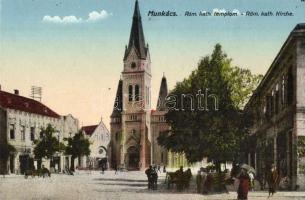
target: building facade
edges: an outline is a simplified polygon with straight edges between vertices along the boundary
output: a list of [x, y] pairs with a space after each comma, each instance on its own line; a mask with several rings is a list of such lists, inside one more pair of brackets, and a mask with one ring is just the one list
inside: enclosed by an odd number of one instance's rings
[[277, 167], [281, 179], [288, 177], [290, 181], [290, 185], [288, 189], [295, 189], [300, 188], [305, 189], [305, 175], [305, 157], [304, 153], [305, 135], [305, 45], [305, 24], [298, 24], [290, 34], [263, 79], [246, 106], [245, 110], [253, 115], [254, 119], [254, 123], [251, 132], [251, 142], [248, 154], [248, 163], [256, 169], [258, 176], [263, 179], [273, 164]]
[[108, 168], [108, 148], [110, 140], [110, 133], [108, 129], [106, 127], [102, 120], [101, 121], [98, 125], [86, 126], [82, 127], [82, 130], [85, 134], [89, 140], [91, 144], [90, 147], [90, 154], [88, 157], [87, 156], [83, 162], [86, 163], [86, 167], [92, 166], [92, 169], [98, 169], [103, 167], [104, 169]]
[[[0, 90], [0, 111], [1, 115], [0, 128], [0, 137], [2, 142], [7, 142], [16, 148], [16, 152], [10, 155], [7, 165], [8, 172], [11, 173], [23, 174], [25, 170], [37, 166], [37, 162], [35, 161], [33, 152], [35, 140], [40, 138], [40, 130], [47, 127], [49, 124], [57, 130], [56, 136], [62, 142], [64, 137], [71, 137], [78, 131], [78, 120], [71, 115], [61, 116], [40, 102], [20, 95], [18, 89], [13, 93], [11, 93]], [[61, 154], [54, 155], [54, 158], [51, 163], [50, 160], [44, 160], [43, 164], [48, 168], [57, 168], [60, 172], [64, 167], [69, 166], [70, 161], [70, 157]]]
[[[149, 50], [149, 46], [145, 42], [141, 18], [138, 1], [136, 1], [135, 5], [129, 42], [125, 49], [123, 70], [121, 78], [119, 82], [113, 111], [111, 118], [110, 130], [111, 134], [111, 154], [110, 159], [112, 167], [120, 165], [132, 170], [144, 169], [153, 163], [159, 164], [167, 162], [167, 155], [165, 150], [161, 150], [162, 148], [157, 144], [156, 139], [161, 132], [166, 131], [168, 127], [164, 119], [164, 114], [167, 112], [158, 110], [154, 112], [151, 111], [151, 63]], [[161, 83], [161, 89], [167, 93], [167, 85], [163, 90]], [[165, 76], [161, 81], [166, 85]]]

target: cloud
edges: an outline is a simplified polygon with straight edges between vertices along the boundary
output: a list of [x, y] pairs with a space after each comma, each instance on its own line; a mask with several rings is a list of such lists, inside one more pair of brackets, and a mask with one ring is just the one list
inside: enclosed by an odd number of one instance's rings
[[65, 24], [69, 24], [78, 23], [82, 22], [82, 19], [72, 15], [70, 16], [58, 17], [60, 16], [51, 16], [47, 15], [43, 17], [42, 21], [45, 22], [58, 23]]
[[106, 10], [101, 10], [103, 11], [93, 11], [88, 14], [88, 18], [85, 20], [84, 20], [73, 15], [60, 17], [61, 16], [55, 16], [45, 15], [42, 19], [43, 22], [53, 23], [62, 24], [73, 24], [85, 22], [95, 22], [100, 21], [107, 18], [109, 16], [113, 14], [109, 14]]
[[107, 11], [105, 10], [103, 10], [99, 12], [98, 11], [94, 11], [90, 12], [88, 17], [87, 21], [91, 21], [92, 22], [102, 20], [108, 17], [109, 15]]

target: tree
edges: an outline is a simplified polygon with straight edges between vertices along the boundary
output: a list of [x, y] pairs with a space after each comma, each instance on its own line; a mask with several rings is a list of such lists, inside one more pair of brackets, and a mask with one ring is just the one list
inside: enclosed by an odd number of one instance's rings
[[41, 162], [43, 158], [50, 159], [52, 159], [55, 153], [64, 151], [65, 147], [65, 146], [63, 143], [59, 142], [58, 138], [53, 135], [57, 132], [56, 129], [49, 124], [46, 128], [42, 128], [40, 134], [40, 139], [34, 141], [35, 144], [34, 151], [35, 158], [38, 159], [38, 167], [40, 170], [41, 166]]
[[[206, 56], [199, 61], [197, 69], [192, 72], [189, 77], [177, 83], [174, 89], [170, 92], [170, 96], [178, 97], [177, 100], [178, 109], [170, 109], [166, 116], [166, 121], [170, 124], [171, 129], [169, 134], [163, 134], [157, 139], [160, 145], [174, 152], [181, 153], [185, 153], [187, 160], [192, 163], [201, 160], [205, 157], [213, 161], [219, 172], [220, 168], [220, 163], [227, 161], [232, 161], [235, 159], [241, 144], [247, 136], [248, 131], [251, 121], [251, 117], [242, 112], [242, 107], [245, 103], [260, 80], [260, 76], [252, 75], [250, 71], [231, 66], [231, 61], [222, 50], [221, 45], [217, 44], [211, 56]], [[203, 99], [195, 98], [191, 100], [186, 98], [178, 98], [190, 93], [192, 97], [198, 97], [199, 91], [205, 91]], [[199, 105], [202, 106], [202, 102], [205, 102], [204, 109], [199, 109]], [[197, 106], [193, 111], [192, 106]]]
[[78, 159], [79, 165], [81, 164], [80, 161], [81, 157], [90, 155], [90, 141], [86, 138], [85, 137], [82, 131], [77, 132], [74, 136], [69, 138], [65, 138], [65, 139], [68, 143], [65, 150], [66, 154], [71, 155], [71, 165], [70, 167], [71, 171], [74, 171], [74, 161], [77, 157]]
[[11, 153], [17, 152], [16, 151], [15, 147], [11, 145], [8, 143], [0, 143], [0, 174], [3, 174], [3, 177], [7, 172], [7, 163]]

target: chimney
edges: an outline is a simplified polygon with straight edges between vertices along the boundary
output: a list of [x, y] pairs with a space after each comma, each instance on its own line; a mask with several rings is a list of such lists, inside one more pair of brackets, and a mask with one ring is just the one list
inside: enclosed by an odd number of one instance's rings
[[15, 95], [19, 95], [19, 90], [15, 89], [14, 92]]

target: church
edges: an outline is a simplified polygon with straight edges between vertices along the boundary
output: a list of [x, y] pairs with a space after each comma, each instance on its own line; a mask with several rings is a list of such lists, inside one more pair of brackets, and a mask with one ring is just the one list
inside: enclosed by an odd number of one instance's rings
[[168, 154], [167, 150], [158, 145], [157, 139], [160, 134], [164, 134], [170, 129], [163, 116], [166, 114], [165, 101], [168, 91], [166, 77], [162, 77], [156, 111], [151, 109], [151, 64], [149, 46], [145, 41], [139, 5], [138, 1], [136, 0], [132, 22], [131, 31], [128, 46], [125, 47], [125, 53], [123, 59], [123, 70], [118, 85], [110, 124], [111, 140], [108, 154], [108, 158], [111, 168], [123, 167], [129, 170], [140, 170], [146, 168], [151, 164], [167, 165]]

